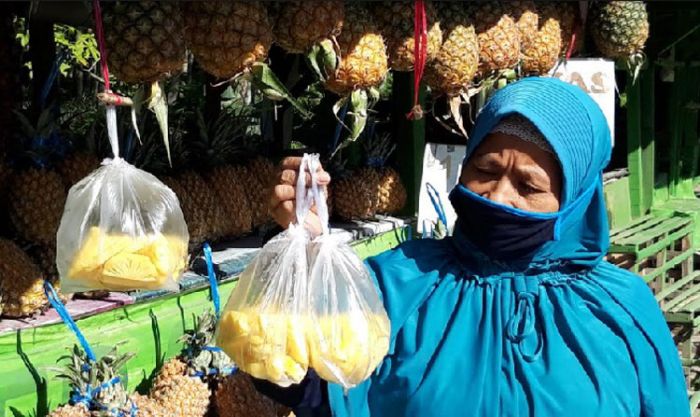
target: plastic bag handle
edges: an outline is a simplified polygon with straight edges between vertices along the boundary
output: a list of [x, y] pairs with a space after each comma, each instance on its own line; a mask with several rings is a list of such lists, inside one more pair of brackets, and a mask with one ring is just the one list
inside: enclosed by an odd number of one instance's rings
[[323, 234], [326, 235], [330, 233], [328, 225], [329, 223], [329, 216], [326, 198], [326, 194], [323, 189], [318, 186], [317, 172], [320, 167], [320, 163], [319, 156], [317, 154], [310, 156], [310, 170], [312, 183], [311, 186], [311, 190], [321, 224]]
[[297, 176], [296, 194], [296, 216], [298, 226], [304, 226], [306, 216], [310, 210], [313, 203], [313, 195], [311, 191], [307, 189], [305, 172], [307, 168], [310, 168], [310, 155], [304, 154], [299, 168], [299, 172]]

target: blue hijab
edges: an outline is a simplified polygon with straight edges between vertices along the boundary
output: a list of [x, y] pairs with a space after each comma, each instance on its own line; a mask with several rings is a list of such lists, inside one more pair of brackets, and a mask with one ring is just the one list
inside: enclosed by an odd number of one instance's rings
[[[586, 417], [690, 416], [685, 383], [676, 347], [652, 293], [639, 277], [602, 261], [608, 247], [608, 227], [603, 197], [601, 174], [610, 157], [610, 137], [606, 120], [597, 105], [580, 88], [549, 78], [529, 78], [510, 85], [497, 92], [479, 114], [467, 151], [467, 159], [503, 117], [517, 113], [529, 119], [546, 137], [560, 161], [564, 179], [560, 212], [551, 215], [556, 218], [555, 237], [524, 259], [497, 262], [478, 250], [460, 228], [451, 239], [411, 241], [368, 261], [392, 323], [390, 351], [371, 379], [345, 393], [342, 388], [329, 383], [329, 398], [334, 415], [339, 417], [396, 416], [560, 417], [567, 415]], [[493, 210], [509, 210], [495, 203]]]

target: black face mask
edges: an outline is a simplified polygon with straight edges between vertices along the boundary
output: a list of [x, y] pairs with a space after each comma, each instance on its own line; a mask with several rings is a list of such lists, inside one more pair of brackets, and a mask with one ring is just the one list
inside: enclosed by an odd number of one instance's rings
[[559, 213], [539, 213], [529, 212], [502, 205], [489, 200], [471, 191], [459, 183], [452, 191], [449, 198], [458, 216], [457, 226], [465, 237], [487, 255], [496, 260], [507, 261], [522, 259], [533, 253], [547, 242], [555, 239], [555, 230]]

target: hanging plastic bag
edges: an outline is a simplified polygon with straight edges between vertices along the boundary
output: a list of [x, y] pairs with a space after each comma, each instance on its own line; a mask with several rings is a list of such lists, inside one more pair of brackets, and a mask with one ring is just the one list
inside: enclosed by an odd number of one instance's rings
[[328, 214], [324, 192], [317, 187], [314, 173], [312, 173], [312, 190], [323, 229], [323, 233], [309, 244], [309, 258], [310, 268], [308, 289], [310, 302], [307, 335], [309, 349], [310, 365], [322, 379], [342, 385], [346, 389], [355, 386], [369, 377], [389, 351], [390, 322], [366, 266], [341, 235], [330, 234], [328, 227]]
[[266, 379], [283, 387], [302, 381], [307, 372], [309, 363], [306, 335], [308, 303], [308, 292], [307, 288], [308, 272], [307, 249], [310, 237], [304, 226], [304, 220], [313, 202], [313, 196], [306, 186], [304, 173], [306, 168], [313, 172], [318, 166], [318, 156], [313, 157], [305, 155], [302, 161], [296, 187], [296, 214], [297, 222], [265, 244], [250, 265], [244, 270], [222, 314], [217, 333], [217, 345], [227, 353], [242, 370], [259, 379]]
[[136, 290], [178, 290], [178, 282], [187, 265], [188, 231], [176, 194], [154, 176], [131, 165], [120, 157], [116, 129], [116, 112], [113, 106], [107, 106], [107, 121], [109, 137], [114, 157], [71, 188], [57, 235], [57, 265], [63, 290], [67, 292], [75, 292], [99, 289], [119, 291]]

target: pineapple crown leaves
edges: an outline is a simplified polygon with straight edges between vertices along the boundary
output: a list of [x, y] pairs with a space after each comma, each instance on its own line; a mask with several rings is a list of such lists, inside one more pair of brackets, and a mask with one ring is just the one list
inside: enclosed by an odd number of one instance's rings
[[191, 376], [207, 377], [211, 375], [224, 375], [231, 372], [231, 360], [224, 352], [217, 348], [211, 346], [216, 328], [217, 323], [217, 319], [211, 311], [206, 311], [199, 316], [194, 318], [194, 328], [186, 331], [180, 340], [184, 345], [182, 353], [182, 357], [186, 362], [190, 371]]
[[190, 142], [193, 150], [197, 156], [197, 163], [206, 166], [215, 166], [224, 164], [236, 157], [247, 152], [247, 140], [251, 135], [256, 119], [254, 114], [244, 107], [223, 109], [216, 119], [206, 121], [204, 115], [200, 110], [196, 111], [191, 121], [191, 138]]
[[381, 135], [375, 133], [375, 134], [367, 138], [364, 144], [364, 149], [366, 153], [366, 162], [369, 167], [378, 168], [385, 166], [389, 158], [396, 148], [396, 144], [393, 144], [391, 140], [391, 136], [388, 132]]
[[91, 410], [104, 411], [112, 415], [120, 415], [124, 409], [128, 409], [129, 401], [128, 396], [117, 373], [134, 355], [133, 353], [117, 354], [116, 347], [96, 361], [89, 358], [88, 354], [76, 344], [70, 351], [71, 353], [60, 358], [59, 361], [68, 361], [64, 371], [56, 377], [68, 380], [72, 388], [70, 401], [71, 405], [84, 404]]
[[65, 142], [62, 138], [59, 126], [56, 119], [56, 108], [53, 106], [47, 106], [38, 116], [36, 123], [32, 123], [27, 115], [18, 111], [14, 111], [21, 128], [20, 139], [21, 148], [20, 159], [28, 164], [42, 168], [49, 166], [56, 158], [61, 159], [65, 151]]

